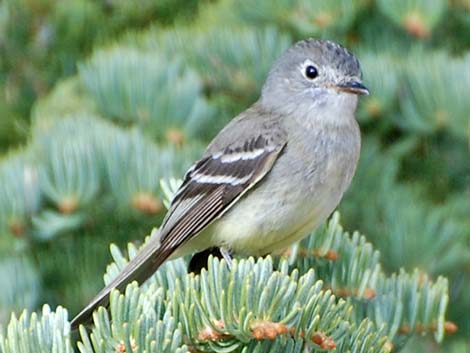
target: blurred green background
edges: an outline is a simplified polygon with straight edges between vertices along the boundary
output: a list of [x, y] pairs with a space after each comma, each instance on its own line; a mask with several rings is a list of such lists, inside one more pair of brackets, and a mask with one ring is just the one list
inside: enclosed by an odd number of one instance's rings
[[237, 0], [106, 0], [6, 0], [0, 3], [0, 233], [0, 323], [6, 323], [12, 310], [35, 309], [43, 303], [66, 306], [73, 314], [102, 287], [102, 275], [110, 258], [108, 247], [111, 241], [121, 246], [132, 240], [140, 241], [164, 216], [160, 178], [182, 177], [185, 170], [202, 152], [205, 145], [226, 122], [256, 100], [271, 63], [296, 40], [312, 36], [336, 40], [352, 50], [361, 61], [365, 84], [373, 93], [361, 101], [358, 116], [364, 138], [359, 169], [339, 209], [346, 229], [361, 231], [380, 250], [387, 271], [418, 268], [432, 277], [442, 274], [450, 279], [449, 317], [460, 329], [441, 346], [420, 339], [408, 345], [408, 351], [459, 352], [470, 351], [470, 178], [470, 0]]

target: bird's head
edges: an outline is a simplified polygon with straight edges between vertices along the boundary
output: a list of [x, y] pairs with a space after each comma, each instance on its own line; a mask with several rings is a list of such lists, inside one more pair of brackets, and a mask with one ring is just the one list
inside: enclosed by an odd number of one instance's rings
[[355, 56], [342, 46], [327, 40], [308, 39], [298, 42], [286, 51], [274, 64], [263, 87], [261, 100], [267, 107], [292, 110], [305, 108], [310, 110], [315, 107], [329, 106], [333, 104], [347, 107], [351, 106], [355, 110], [358, 95], [366, 95], [370, 93], [362, 83], [362, 75], [359, 63]]

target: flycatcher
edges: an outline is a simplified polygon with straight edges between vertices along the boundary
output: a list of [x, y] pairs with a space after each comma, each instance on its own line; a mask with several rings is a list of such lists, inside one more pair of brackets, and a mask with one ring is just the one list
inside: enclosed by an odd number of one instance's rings
[[358, 96], [370, 93], [362, 83], [362, 75], [358, 60], [345, 48], [331, 41], [308, 39], [296, 43], [275, 62], [263, 87], [260, 99], [234, 119], [213, 139], [202, 158], [189, 169], [159, 230], [111, 283], [104, 288], [72, 321], [72, 329], [89, 320], [96, 307], [108, 305], [110, 291], [115, 288], [123, 291], [128, 283], [135, 281], [142, 283], [155, 272], [162, 263], [169, 259], [215, 247], [221, 248], [223, 254], [234, 253], [259, 256], [278, 251], [303, 238], [327, 218], [339, 203], [354, 174], [360, 153], [360, 131], [355, 118]]

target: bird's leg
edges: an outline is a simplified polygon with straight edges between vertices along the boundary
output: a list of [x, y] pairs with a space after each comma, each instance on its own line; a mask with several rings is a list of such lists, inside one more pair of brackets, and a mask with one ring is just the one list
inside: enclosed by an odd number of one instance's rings
[[226, 262], [230, 270], [232, 267], [232, 254], [230, 250], [226, 248], [222, 247], [220, 247], [219, 250], [221, 254]]
[[203, 268], [207, 268], [207, 264], [209, 256], [211, 255], [218, 258], [222, 258], [222, 255], [219, 248], [215, 247], [211, 247], [201, 252], [199, 252], [193, 255], [188, 265], [188, 272], [192, 272], [199, 275]]
[[188, 272], [192, 272], [196, 274], [199, 274], [203, 268], [207, 268], [207, 262], [210, 255], [211, 255], [220, 259], [224, 259], [230, 270], [232, 266], [232, 258], [230, 250], [225, 248], [213, 247], [205, 250], [201, 252], [194, 254], [190, 261], [188, 265]]

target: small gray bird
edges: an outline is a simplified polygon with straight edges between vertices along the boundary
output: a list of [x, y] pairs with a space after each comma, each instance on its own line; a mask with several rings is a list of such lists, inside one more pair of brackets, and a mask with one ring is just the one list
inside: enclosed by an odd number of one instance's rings
[[72, 321], [72, 329], [89, 320], [96, 307], [108, 305], [110, 291], [115, 288], [123, 291], [126, 285], [134, 280], [141, 283], [153, 274], [165, 260], [215, 247], [219, 248], [229, 262], [229, 252], [251, 255], [264, 255], [281, 250], [304, 237], [327, 218], [339, 203], [354, 174], [360, 152], [360, 131], [354, 116], [359, 96], [370, 93], [361, 81], [362, 76], [358, 60], [346, 49], [331, 41], [309, 39], [298, 42], [284, 53], [273, 66], [263, 87], [260, 99], [228, 124], [211, 142], [202, 158], [189, 169], [159, 230], [111, 283], [102, 290]]

